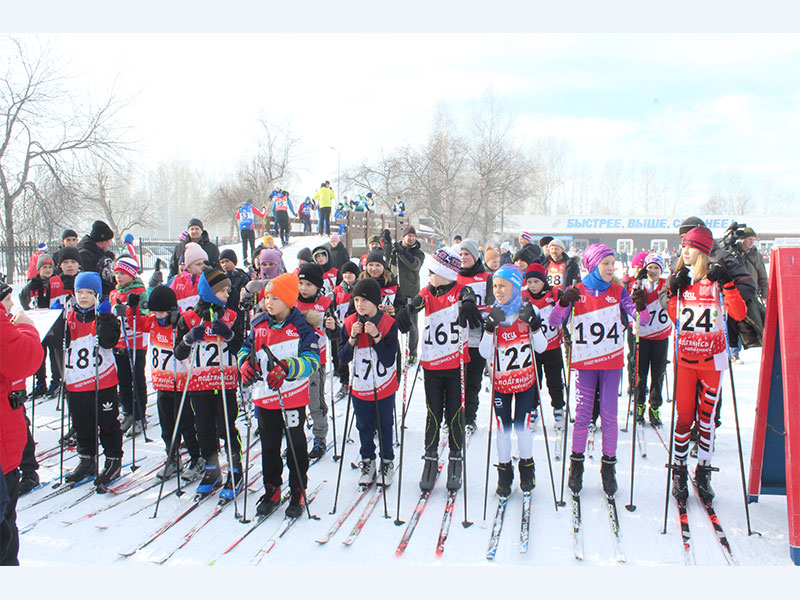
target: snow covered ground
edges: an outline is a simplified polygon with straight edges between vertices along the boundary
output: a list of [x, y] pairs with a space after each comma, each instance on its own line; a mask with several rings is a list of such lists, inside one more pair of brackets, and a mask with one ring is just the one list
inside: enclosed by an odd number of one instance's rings
[[[489, 389], [485, 379], [477, 430], [471, 441], [468, 458], [468, 487], [460, 492], [443, 556], [437, 560], [435, 549], [446, 497], [443, 480], [439, 480], [403, 557], [394, 554], [406, 526], [395, 526], [398, 478], [387, 495], [389, 518], [384, 518], [380, 502], [351, 547], [342, 544], [367, 502], [363, 501], [328, 544], [316, 544], [338, 516], [332, 514], [338, 467], [331, 450], [309, 472], [309, 491], [324, 484], [310, 507], [319, 520], [302, 519], [282, 538], [276, 538], [284, 515], [282, 508], [228, 554], [219, 556], [247, 527], [234, 519], [233, 505], [223, 511], [165, 563], [171, 566], [230, 565], [249, 565], [272, 535], [277, 539], [271, 551], [263, 556], [262, 565], [377, 568], [401, 565], [423, 566], [434, 565], [483, 566], [495, 507], [496, 470], [490, 468], [488, 505], [484, 521], [483, 505], [489, 419]], [[192, 528], [206, 520], [214, 509], [213, 500], [205, 503], [153, 543], [126, 559], [118, 553], [139, 543], [191, 503], [195, 484], [186, 487], [190, 493], [176, 497], [174, 480], [167, 483], [157, 519], [151, 519], [158, 486], [80, 522], [66, 525], [127, 496], [95, 495], [70, 507], [89, 487], [80, 487], [34, 506], [30, 505], [52, 491], [49, 485], [20, 499], [18, 519], [20, 530], [36, 525], [21, 536], [20, 558], [23, 565], [70, 566], [102, 565], [129, 566], [145, 565], [175, 548]], [[674, 502], [669, 504], [668, 534], [662, 536], [667, 453], [649, 425], [646, 429], [647, 457], [636, 456], [635, 512], [624, 510], [630, 496], [631, 433], [620, 433], [617, 501], [627, 565], [645, 566], [682, 566], [682, 547]], [[762, 496], [757, 504], [750, 504], [752, 528], [763, 535], [747, 537], [730, 386], [726, 375], [723, 387], [722, 427], [717, 431], [714, 464], [721, 469], [713, 477], [717, 512], [741, 566], [789, 566], [786, 497]], [[536, 476], [528, 553], [520, 555], [518, 547], [521, 500], [517, 473], [494, 565], [563, 567], [579, 565], [573, 557], [570, 507], [555, 510], [541, 422], [533, 432]], [[600, 483], [599, 460], [601, 438], [598, 430], [594, 459], [587, 459], [582, 498], [586, 566], [616, 566]], [[420, 461], [425, 415], [424, 393], [421, 372], [410, 401], [399, 517], [408, 520], [419, 496]], [[745, 466], [749, 467], [760, 350], [743, 351], [744, 365], [734, 366]], [[720, 566], [726, 563], [707, 518], [694, 493], [688, 508], [697, 565]], [[149, 396], [150, 443], [137, 438], [136, 453], [141, 468], [118, 483], [150, 478], [164, 456], [154, 397]], [[56, 447], [60, 429], [54, 399], [35, 406], [37, 453]], [[356, 488], [358, 473], [349, 466], [358, 460], [358, 444], [346, 444], [338, 506], [342, 511]], [[254, 518], [255, 503], [262, 492], [260, 459], [251, 460], [247, 518]], [[323, 242], [324, 237], [294, 238], [283, 256], [289, 270], [295, 267], [297, 250]], [[57, 454], [43, 460], [39, 472], [42, 482], [58, 478], [59, 463]], [[341, 444], [346, 401], [335, 404], [337, 440]], [[553, 447], [552, 412], [546, 405], [544, 417]], [[560, 489], [561, 463], [553, 462], [556, 492]], [[624, 426], [626, 396], [620, 398], [620, 427]], [[665, 439], [672, 404], [664, 404]], [[78, 462], [73, 453], [66, 454], [66, 471]], [[465, 498], [472, 527], [463, 528]], [[131, 440], [125, 440], [125, 462], [131, 462]], [[526, 586], [536, 591], [537, 579], [531, 578]], [[672, 372], [668, 373], [670, 398], [672, 394]], [[244, 441], [246, 430], [240, 419], [240, 431]], [[409, 391], [415, 372], [409, 372]], [[400, 409], [402, 389], [396, 400]]]

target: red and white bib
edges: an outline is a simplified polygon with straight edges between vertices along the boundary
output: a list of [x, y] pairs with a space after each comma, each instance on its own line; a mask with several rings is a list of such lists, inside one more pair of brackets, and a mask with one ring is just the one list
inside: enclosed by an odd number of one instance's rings
[[497, 392], [506, 393], [518, 393], [531, 388], [536, 383], [536, 370], [529, 328], [527, 324], [517, 319], [509, 326], [498, 326], [495, 331], [496, 337], [496, 345], [494, 355], [494, 388]]
[[[357, 343], [354, 349], [353, 360], [351, 365], [352, 379], [352, 393], [357, 398], [368, 401], [375, 401], [375, 395], [373, 390], [377, 390], [377, 399], [380, 400], [394, 394], [398, 388], [396, 369], [396, 362], [385, 368], [378, 359], [376, 351], [370, 347], [370, 341], [367, 334], [360, 334], [357, 339]], [[377, 327], [379, 333], [384, 337], [391, 328], [394, 320], [390, 315], [383, 313]], [[349, 337], [353, 325], [359, 316], [354, 312], [345, 319], [345, 327]]]
[[[115, 361], [112, 350], [96, 346], [96, 320], [86, 323], [78, 321], [74, 312], [70, 311], [67, 317], [67, 323], [70, 334], [70, 345], [66, 348], [65, 365], [65, 383], [68, 391], [74, 392], [95, 391], [95, 374], [97, 373], [99, 385], [97, 389], [106, 389], [117, 385], [118, 381]], [[95, 368], [95, 358], [98, 364]]]
[[62, 280], [59, 276], [53, 276], [48, 279], [48, 284], [50, 288], [50, 308], [58, 301], [62, 307], [66, 305], [68, 298], [72, 296], [73, 292], [70, 290], [66, 289]]
[[336, 286], [333, 290], [334, 302], [336, 306], [336, 311], [339, 322], [343, 323], [347, 312], [352, 295], [352, 291], [349, 293], [345, 292], [342, 286]]
[[660, 278], [657, 282], [653, 291], [648, 291], [646, 286], [643, 289], [647, 296], [647, 307], [648, 321], [644, 324], [640, 324], [639, 329], [639, 335], [641, 339], [658, 340], [669, 338], [672, 328], [672, 324], [667, 309], [663, 308], [659, 300], [659, 293], [665, 285], [666, 279]]
[[323, 295], [327, 295], [331, 293], [336, 284], [337, 277], [338, 273], [338, 269], [334, 268], [331, 268], [323, 274]]
[[[727, 366], [726, 360], [725, 333], [723, 329], [726, 325], [719, 301], [719, 289], [716, 283], [705, 278], [687, 287], [680, 296], [680, 302], [678, 350], [680, 360], [694, 364], [699, 368], [712, 368], [720, 371]], [[715, 356], [721, 356], [723, 360], [715, 360]]]
[[523, 291], [523, 298], [528, 301], [538, 309], [541, 320], [541, 328], [547, 342], [546, 352], [547, 351], [560, 347], [562, 343], [562, 326], [551, 327], [549, 324], [549, 318], [552, 311], [558, 301], [558, 290], [554, 288], [545, 292], [545, 295], [538, 299], [534, 299], [527, 289]]
[[[211, 333], [211, 321], [204, 321], [192, 310], [188, 310], [183, 314], [183, 318], [189, 329], [202, 324], [205, 330], [205, 336], [204, 340], [197, 342], [194, 360], [189, 385], [189, 391], [221, 390], [220, 371], [220, 365], [222, 365], [225, 389], [236, 389], [238, 373], [235, 357], [227, 342], [219, 338]], [[227, 309], [222, 316], [222, 320], [230, 327], [235, 322], [236, 314], [233, 310]], [[220, 358], [220, 345], [222, 356]]]
[[189, 367], [188, 360], [178, 361], [174, 358], [174, 330], [172, 326], [161, 326], [153, 315], [148, 315], [147, 328], [149, 332], [151, 371], [152, 386], [157, 390], [183, 392]]
[[327, 362], [327, 354], [328, 338], [324, 323], [325, 313], [332, 304], [332, 299], [327, 296], [321, 296], [313, 302], [308, 302], [298, 298], [296, 308], [301, 312], [312, 310], [319, 312], [322, 316], [322, 323], [321, 328], [314, 328], [318, 336], [318, 340], [320, 353], [320, 365], [325, 365]]
[[309, 402], [309, 385], [308, 378], [293, 380], [285, 380], [280, 389], [280, 398], [277, 392], [270, 389], [266, 381], [266, 376], [269, 371], [269, 357], [261, 346], [267, 346], [278, 360], [284, 360], [299, 356], [301, 344], [300, 335], [295, 325], [290, 323], [286, 324], [281, 329], [271, 329], [266, 319], [253, 328], [254, 347], [264, 378], [253, 385], [252, 397], [255, 405], [265, 409], [279, 409], [281, 398], [286, 409], [306, 406]]
[[[120, 338], [115, 347], [121, 349], [132, 347], [136, 349], [146, 349], [148, 344], [148, 334], [145, 330], [144, 319], [140, 312], [139, 306], [137, 306], [134, 313], [132, 309], [128, 309], [125, 317], [121, 319], [121, 331]], [[141, 287], [137, 287], [123, 293], [115, 289], [109, 293], [109, 301], [113, 306], [119, 304], [126, 304], [129, 293], [135, 293], [141, 295], [145, 293], [145, 288]]]
[[471, 276], [467, 276], [459, 275], [457, 281], [461, 287], [469, 286], [476, 296], [476, 304], [478, 309], [483, 313], [488, 314], [490, 307], [486, 304], [487, 298], [487, 282], [490, 275], [487, 271]]
[[398, 286], [396, 283], [392, 285], [381, 288], [381, 306], [393, 306], [397, 295], [398, 290]]
[[606, 291], [598, 296], [588, 294], [584, 285], [580, 282], [577, 287], [581, 293], [580, 300], [574, 304], [574, 332], [572, 350], [572, 369], [599, 369], [604, 370], [619, 369], [624, 366], [623, 350], [624, 342], [624, 330], [620, 315], [620, 299], [623, 288], [620, 284], [611, 283]]
[[276, 198], [274, 201], [274, 208], [276, 212], [288, 212], [288, 199], [284, 197], [281, 198]]
[[421, 361], [423, 369], [438, 370], [460, 368], [459, 348], [464, 356], [464, 363], [469, 362], [469, 358], [467, 342], [467, 332], [461, 334], [463, 344], [459, 345], [460, 329], [458, 323], [458, 301], [462, 287], [458, 283], [445, 295], [436, 298], [426, 287], [419, 292], [425, 301], [424, 330], [422, 336], [422, 344]]
[[565, 283], [564, 279], [565, 277], [566, 261], [559, 263], [549, 260], [546, 270], [546, 275], [548, 283], [552, 288], [558, 289], [562, 289], [565, 287]]
[[189, 272], [184, 272], [177, 275], [172, 281], [169, 286], [175, 291], [179, 310], [184, 312], [195, 307], [199, 300], [199, 295], [197, 285], [199, 278], [195, 279]]

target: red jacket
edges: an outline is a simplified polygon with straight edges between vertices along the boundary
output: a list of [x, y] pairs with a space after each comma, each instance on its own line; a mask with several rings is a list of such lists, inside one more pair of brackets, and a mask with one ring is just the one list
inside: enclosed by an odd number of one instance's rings
[[37, 371], [44, 357], [44, 353], [37, 330], [33, 326], [12, 324], [4, 306], [0, 305], [0, 470], [5, 474], [18, 467], [27, 439], [26, 425], [23, 408], [12, 410], [7, 398], [12, 390], [12, 381], [31, 376]]

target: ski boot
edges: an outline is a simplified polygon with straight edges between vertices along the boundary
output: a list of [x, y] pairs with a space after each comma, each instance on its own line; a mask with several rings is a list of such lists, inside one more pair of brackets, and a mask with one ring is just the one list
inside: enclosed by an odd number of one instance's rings
[[477, 428], [474, 418], [473, 420], [466, 423], [465, 428], [465, 434], [468, 438], [469, 437], [473, 435]]
[[564, 408], [553, 409], [554, 425], [554, 429], [557, 433], [564, 429]]
[[385, 487], [389, 487], [392, 482], [394, 471], [393, 461], [387, 461], [381, 460], [381, 465], [376, 478], [377, 485]]
[[325, 439], [315, 437], [313, 443], [312, 450], [308, 454], [309, 460], [313, 460], [320, 459], [326, 452], [327, 448]]
[[94, 483], [96, 487], [101, 488], [107, 487], [112, 482], [120, 476], [121, 472], [121, 457], [106, 457], [104, 467], [100, 474], [95, 478]]
[[290, 502], [285, 512], [285, 515], [290, 518], [299, 518], [303, 513], [305, 506], [304, 492], [302, 488], [298, 487], [292, 487], [290, 491]]
[[267, 516], [277, 509], [281, 500], [281, 487], [269, 483], [265, 483], [265, 493], [258, 499], [256, 506], [256, 514], [259, 516]]
[[60, 381], [53, 380], [47, 390], [46, 395], [51, 396], [57, 396], [58, 392], [61, 385]]
[[582, 488], [582, 481], [584, 469], [584, 463], [585, 457], [583, 453], [578, 453], [572, 452], [570, 456], [570, 466], [568, 480], [568, 486], [573, 494], [579, 494]]
[[635, 406], [635, 417], [638, 425], [644, 425], [645, 421], [645, 406], [644, 402], [637, 402]]
[[688, 499], [688, 473], [687, 466], [685, 461], [677, 461], [672, 472], [672, 479], [673, 483], [672, 488], [672, 496], [680, 503], [685, 503]]
[[615, 470], [617, 461], [616, 457], [610, 457], [602, 454], [601, 461], [601, 474], [603, 489], [606, 495], [610, 497], [613, 497], [618, 489]]
[[126, 433], [130, 429], [134, 422], [134, 419], [132, 415], [123, 415], [120, 421], [120, 428], [122, 433]]
[[420, 481], [420, 489], [424, 492], [430, 492], [433, 488], [438, 472], [438, 456], [434, 453], [426, 453], [424, 457], [424, 463], [422, 475]]
[[34, 400], [43, 396], [47, 395], [47, 387], [44, 381], [36, 383], [31, 395], [30, 398]]
[[651, 406], [649, 409], [649, 420], [652, 427], [657, 428], [661, 428], [663, 424], [660, 417], [660, 408], [655, 408]]
[[348, 387], [346, 384], [342, 384], [336, 394], [336, 401], [338, 401], [346, 399], [348, 394]]
[[61, 438], [60, 443], [62, 446], [75, 448], [77, 444], [77, 435], [75, 429], [71, 427], [63, 437]]
[[695, 483], [697, 487], [699, 495], [702, 501], [709, 504], [713, 501], [715, 494], [710, 484], [712, 468], [709, 462], [705, 460], [701, 460], [697, 465], [695, 471]]
[[33, 490], [37, 486], [39, 485], [40, 481], [37, 471], [28, 471], [26, 472], [22, 472], [18, 488], [18, 495], [21, 496], [26, 494]]
[[156, 477], [161, 480], [168, 480], [172, 478], [180, 471], [182, 466], [180, 456], [176, 455], [173, 459], [168, 459], [164, 466], [157, 472]]
[[211, 494], [217, 488], [221, 485], [221, 473], [217, 455], [205, 464], [203, 477], [196, 490], [196, 499], [199, 500]]
[[228, 472], [227, 480], [219, 495], [219, 499], [221, 503], [225, 503], [231, 500], [241, 492], [243, 488], [243, 479], [241, 461], [234, 456], [234, 465]]
[[523, 492], [531, 492], [535, 486], [535, 466], [533, 458], [528, 459], [520, 459], [518, 465], [520, 476], [520, 487]]
[[186, 468], [181, 471], [181, 479], [187, 482], [192, 482], [194, 481], [204, 474], [204, 470], [206, 461], [201, 457], [191, 459], [190, 464]]
[[79, 455], [79, 463], [75, 469], [64, 477], [66, 483], [77, 483], [93, 475], [96, 470], [96, 461], [93, 456]]
[[511, 488], [514, 476], [514, 471], [511, 462], [497, 464], [498, 474], [498, 480], [496, 494], [500, 497], [508, 497], [511, 493]]
[[534, 430], [538, 422], [539, 416], [539, 407], [534, 407], [530, 414], [529, 427], [532, 432]]
[[461, 455], [450, 455], [449, 457], [447, 475], [447, 481], [446, 486], [449, 491], [455, 491], [461, 488], [462, 480], [462, 473], [463, 463]]
[[132, 426], [128, 430], [125, 437], [131, 438], [136, 436], [142, 433], [146, 430], [147, 424], [146, 420], [142, 419], [132, 422]]
[[370, 485], [375, 481], [376, 475], [376, 467], [374, 459], [362, 459], [358, 464], [361, 474], [358, 482], [359, 486], [365, 487]]

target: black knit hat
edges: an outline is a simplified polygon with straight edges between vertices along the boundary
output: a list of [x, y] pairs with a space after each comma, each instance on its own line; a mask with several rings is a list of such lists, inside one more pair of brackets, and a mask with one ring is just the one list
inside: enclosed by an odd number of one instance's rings
[[354, 274], [357, 278], [361, 271], [358, 265], [351, 261], [348, 261], [341, 267], [340, 272], [341, 273], [349, 272]]
[[236, 253], [233, 249], [228, 248], [221, 251], [220, 254], [220, 260], [225, 259], [230, 260], [235, 266], [238, 262], [238, 259]]
[[304, 260], [307, 262], [313, 262], [313, 257], [311, 251], [308, 247], [304, 247], [298, 252], [296, 256], [298, 260]]
[[687, 218], [680, 224], [679, 229], [679, 235], [683, 235], [692, 229], [696, 227], [701, 226], [705, 227], [705, 222], [698, 217], [693, 216]]
[[198, 218], [193, 218], [188, 221], [187, 229], [193, 226], [197, 226], [201, 229], [204, 229], [202, 221]]
[[383, 249], [377, 248], [368, 253], [366, 264], [368, 264], [371, 262], [376, 262], [381, 264], [386, 267], [385, 259], [385, 255]]
[[358, 297], [365, 298], [377, 306], [379, 306], [381, 302], [381, 289], [377, 281], [372, 278], [366, 278], [358, 281], [354, 287], [352, 295], [353, 298]]
[[0, 281], [0, 301], [4, 300], [13, 290], [11, 286], [4, 281]]
[[65, 229], [61, 235], [61, 239], [63, 240], [69, 237], [78, 237], [78, 235], [76, 231], [72, 229]]
[[322, 288], [324, 284], [323, 279], [323, 272], [320, 266], [315, 263], [311, 262], [301, 266], [298, 273], [299, 280], [307, 280], [318, 288]]
[[177, 298], [173, 289], [165, 285], [157, 285], [150, 293], [148, 297], [148, 307], [150, 311], [169, 311], [177, 307]]
[[102, 220], [97, 220], [92, 224], [91, 231], [89, 236], [93, 241], [98, 242], [105, 241], [113, 239], [114, 235], [110, 227]]
[[79, 251], [74, 247], [68, 246], [63, 248], [59, 252], [59, 265], [66, 260], [73, 260], [79, 263], [81, 262]]

